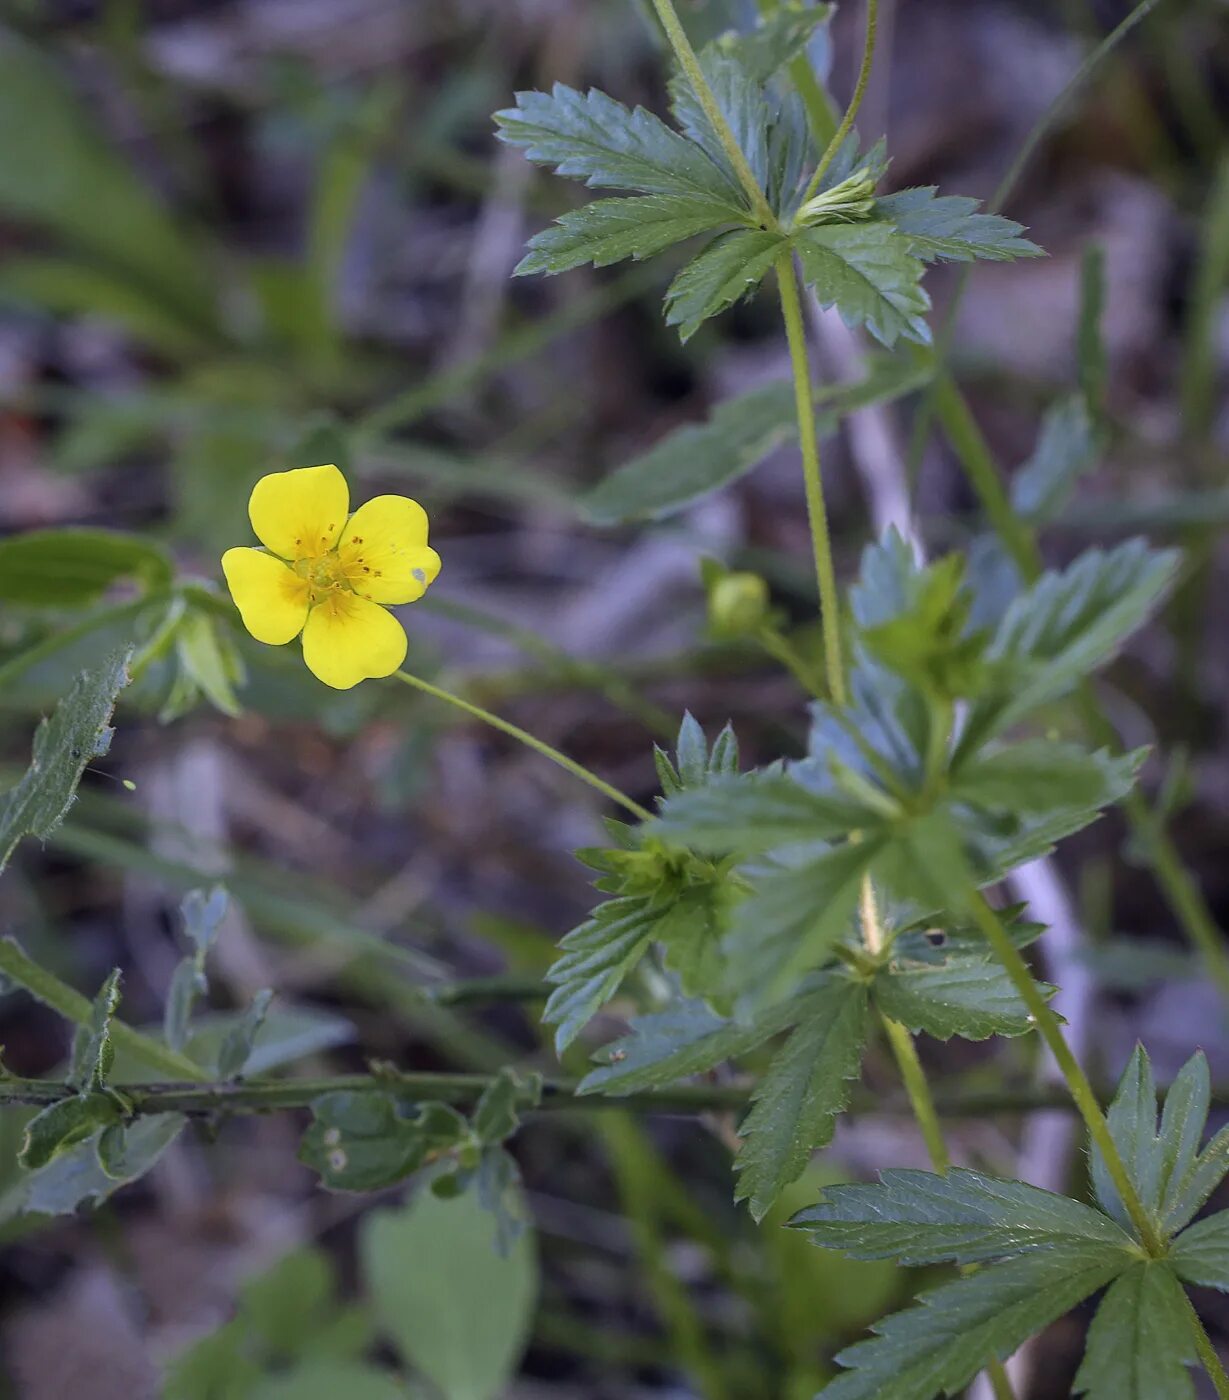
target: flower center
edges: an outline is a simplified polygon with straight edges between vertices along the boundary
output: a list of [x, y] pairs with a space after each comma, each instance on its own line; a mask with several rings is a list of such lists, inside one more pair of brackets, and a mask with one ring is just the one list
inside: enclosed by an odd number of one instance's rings
[[298, 557], [292, 566], [295, 573], [307, 583], [310, 601], [313, 605], [338, 592], [353, 592], [353, 586], [348, 570], [335, 549], [324, 554]]

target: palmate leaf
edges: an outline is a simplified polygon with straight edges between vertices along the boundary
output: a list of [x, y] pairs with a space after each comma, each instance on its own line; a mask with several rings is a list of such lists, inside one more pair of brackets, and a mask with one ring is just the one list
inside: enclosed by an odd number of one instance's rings
[[805, 278], [824, 307], [836, 306], [847, 326], [863, 326], [889, 349], [900, 338], [928, 345], [932, 336], [925, 318], [931, 303], [920, 282], [925, 266], [910, 252], [909, 244], [888, 225], [881, 223], [827, 224], [798, 231], [793, 240]]
[[530, 239], [527, 253], [514, 270], [514, 275], [555, 274], [589, 263], [601, 268], [629, 258], [640, 260], [698, 234], [744, 220], [739, 211], [728, 205], [698, 196], [660, 195], [596, 200], [559, 218], [554, 225]]
[[876, 200], [876, 213], [907, 237], [914, 255], [924, 259], [969, 262], [977, 258], [1000, 261], [1043, 255], [1041, 248], [1019, 235], [1024, 231], [1020, 224], [997, 215], [978, 213], [980, 202], [971, 198], [956, 196], [938, 196], [936, 186], [927, 186], [905, 190]]
[[760, 229], [744, 229], [720, 235], [696, 258], [679, 272], [666, 292], [666, 322], [678, 327], [681, 340], [686, 342], [705, 320], [717, 315], [756, 288], [782, 250], [790, 246], [782, 234]]
[[554, 166], [558, 175], [583, 180], [591, 187], [617, 188], [659, 195], [705, 197], [741, 210], [747, 207], [741, 189], [702, 149], [641, 107], [632, 110], [598, 90], [583, 93], [557, 83], [550, 93], [518, 92], [516, 107], [495, 113], [498, 138], [523, 150], [530, 161]]
[[1023, 1254], [986, 1267], [922, 1295], [917, 1306], [890, 1316], [874, 1326], [877, 1336], [841, 1351], [835, 1360], [849, 1368], [820, 1392], [825, 1400], [935, 1400], [936, 1395], [956, 1396], [991, 1359], [1005, 1359], [1030, 1337], [1115, 1278], [1132, 1258], [1114, 1243], [1082, 1242]]
[[1074, 1382], [1073, 1394], [1100, 1400], [1194, 1400], [1195, 1390], [1186, 1365], [1196, 1360], [1182, 1288], [1167, 1262], [1152, 1261], [1138, 1263], [1114, 1282], [1101, 1301], [1088, 1332], [1085, 1355]]
[[1120, 1227], [1090, 1206], [1022, 1182], [999, 1180], [968, 1169], [954, 1168], [945, 1175], [907, 1168], [882, 1171], [878, 1184], [855, 1184], [826, 1187], [819, 1203], [796, 1214], [789, 1223], [822, 1247], [838, 1249], [858, 1260], [894, 1258], [909, 1266], [945, 1263], [971, 1264], [1039, 1250], [1098, 1248], [1122, 1252], [1121, 1268], [1128, 1267], [1133, 1241]]
[[848, 1102], [852, 1080], [859, 1076], [868, 1028], [868, 999], [865, 985], [834, 973], [798, 1007], [798, 1024], [754, 1090], [753, 1106], [738, 1130], [743, 1140], [735, 1165], [738, 1176], [735, 1200], [748, 1199], [752, 1217], [760, 1221], [785, 1187], [799, 1176], [814, 1149], [825, 1146], [831, 1140], [836, 1120]]
[[[980, 1041], [992, 1035], [1020, 1036], [1035, 1028], [1032, 1019], [1001, 965], [979, 956], [952, 957], [938, 965], [891, 963], [878, 974], [872, 987], [876, 1005], [885, 1015], [911, 1029], [946, 1041], [954, 1036]], [[1043, 985], [1042, 991], [1051, 996], [1054, 988]]]

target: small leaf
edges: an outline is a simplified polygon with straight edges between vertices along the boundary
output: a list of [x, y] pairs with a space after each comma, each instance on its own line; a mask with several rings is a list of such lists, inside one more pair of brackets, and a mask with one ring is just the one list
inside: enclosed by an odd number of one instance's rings
[[1013, 475], [1010, 499], [1017, 514], [1038, 525], [1057, 520], [1070, 501], [1080, 478], [1095, 467], [1103, 447], [1102, 436], [1082, 395], [1072, 395], [1047, 410], [1033, 456]]
[[845, 795], [814, 793], [787, 776], [750, 774], [735, 778], [717, 780], [668, 800], [663, 806], [655, 829], [703, 854], [756, 853], [793, 843], [835, 839], [880, 821], [878, 816]]
[[217, 1066], [218, 1077], [224, 1081], [235, 1079], [243, 1074], [251, 1058], [255, 1042], [264, 1024], [273, 996], [271, 989], [262, 989], [255, 994], [248, 1008], [225, 1035], [218, 1053]]
[[590, 1071], [577, 1089], [580, 1094], [599, 1092], [615, 1096], [669, 1085], [689, 1075], [706, 1072], [725, 1062], [750, 1052], [798, 1019], [799, 1000], [782, 1001], [766, 1011], [750, 1025], [718, 1016], [702, 1001], [679, 998], [663, 1011], [634, 1017], [630, 1023], [630, 1034], [605, 1046], [595, 1057], [602, 1067]]
[[4, 867], [18, 841], [27, 834], [46, 840], [59, 825], [71, 806], [84, 769], [92, 760], [107, 753], [113, 731], [108, 724], [119, 692], [128, 684], [127, 653], [116, 653], [97, 669], [79, 674], [68, 696], [60, 702], [51, 718], [43, 720], [35, 735], [31, 765], [17, 785], [0, 798], [0, 872]]
[[470, 1137], [469, 1125], [463, 1117], [445, 1104], [402, 1105], [392, 1093], [358, 1093], [342, 1091], [322, 1096], [311, 1103], [313, 1121], [302, 1141], [299, 1159], [321, 1176], [321, 1184], [330, 1190], [363, 1192], [377, 1190], [401, 1181], [424, 1163], [430, 1155], [447, 1150]]
[[588, 263], [601, 268], [630, 258], [638, 261], [704, 232], [745, 220], [739, 211], [726, 204], [694, 196], [658, 196], [598, 200], [561, 216], [554, 225], [530, 239], [526, 256], [517, 264], [513, 275], [556, 274]]
[[244, 678], [242, 664], [230, 643], [218, 632], [217, 619], [197, 609], [187, 611], [177, 628], [175, 635], [176, 650], [181, 670], [218, 711], [233, 718], [243, 712], [233, 687]]
[[[874, 983], [874, 1000], [883, 1014], [911, 1029], [945, 1040], [955, 1036], [979, 1041], [993, 1035], [1020, 1036], [1035, 1028], [1031, 1017], [1002, 966], [979, 957], [954, 957], [937, 966], [892, 964], [881, 971]], [[1042, 985], [1042, 990], [1048, 997], [1055, 989]]]
[[485, 1147], [498, 1145], [513, 1134], [519, 1125], [521, 1113], [533, 1109], [540, 1102], [542, 1090], [542, 1077], [534, 1072], [524, 1077], [510, 1067], [501, 1069], [483, 1092], [476, 1106], [472, 1119], [472, 1128], [475, 1136]]
[[1161, 1158], [1158, 1180], [1158, 1207], [1163, 1220], [1177, 1199], [1187, 1176], [1197, 1159], [1211, 1101], [1210, 1073], [1205, 1055], [1200, 1050], [1188, 1060], [1174, 1080], [1165, 1097], [1160, 1126]]
[[[1163, 1155], [1157, 1132], [1157, 1101], [1151, 1063], [1143, 1046], [1137, 1044], [1106, 1115], [1108, 1126], [1130, 1178], [1146, 1208], [1154, 1215], [1159, 1200]], [[1093, 1144], [1091, 1150], [1091, 1175], [1096, 1196], [1103, 1209], [1126, 1228], [1132, 1228], [1130, 1218], [1114, 1185], [1101, 1151]]]
[[106, 1094], [95, 1093], [66, 1098], [43, 1109], [27, 1124], [19, 1158], [20, 1164], [29, 1171], [36, 1171], [93, 1136], [102, 1128], [119, 1120], [120, 1108], [115, 1099]]
[[542, 1014], [545, 1022], [556, 1025], [555, 1045], [559, 1053], [572, 1043], [593, 1015], [613, 996], [629, 971], [639, 961], [651, 942], [657, 918], [646, 897], [630, 897], [607, 901], [588, 920], [565, 936], [560, 945], [564, 952], [546, 975], [555, 986]]
[[199, 888], [188, 891], [181, 904], [180, 909], [184, 924], [184, 932], [199, 953], [206, 953], [216, 939], [229, 905], [229, 894], [223, 885], [215, 885], [208, 891]]
[[937, 186], [927, 186], [904, 190], [876, 200], [876, 213], [906, 236], [915, 255], [928, 261], [936, 259], [969, 263], [976, 258], [1005, 262], [1015, 258], [1042, 256], [1042, 250], [1030, 241], [1019, 236], [1023, 231], [1022, 225], [998, 215], [979, 213], [980, 201], [966, 197], [937, 195]]
[[167, 1045], [176, 1050], [182, 1050], [187, 1041], [192, 1012], [198, 997], [205, 994], [208, 989], [207, 980], [197, 966], [196, 959], [191, 957], [183, 960], [177, 965], [168, 988], [164, 1011], [163, 1032]]
[[722, 53], [737, 60], [745, 72], [756, 82], [765, 83], [790, 61], [805, 54], [819, 27], [828, 25], [836, 8], [835, 4], [819, 3], [800, 8], [789, 5], [781, 6], [771, 13], [762, 13], [756, 28], [747, 34], [727, 33], [717, 41]]
[[121, 975], [117, 967], [111, 973], [93, 1001], [89, 1022], [79, 1026], [74, 1037], [70, 1083], [84, 1093], [99, 1091], [105, 1087], [114, 1063], [115, 1050], [111, 1037], [111, 1024], [119, 1004]]
[[1101, 1301], [1089, 1329], [1085, 1355], [1074, 1382], [1073, 1394], [1098, 1400], [1194, 1400], [1195, 1390], [1186, 1365], [1195, 1360], [1186, 1305], [1181, 1287], [1166, 1261], [1140, 1262], [1114, 1282]]
[[952, 798], [980, 807], [1027, 813], [1084, 808], [1093, 814], [1120, 799], [1132, 784], [1143, 757], [1143, 752], [1114, 756], [1105, 751], [1091, 753], [1077, 745], [1042, 739], [1030, 739], [979, 754], [958, 766], [949, 781]]
[[735, 1165], [738, 1176], [735, 1200], [749, 1199], [752, 1217], [760, 1221], [786, 1186], [800, 1175], [813, 1150], [830, 1142], [837, 1118], [848, 1102], [852, 1080], [859, 1077], [867, 1033], [867, 995], [865, 985], [836, 974], [798, 1006], [798, 1024], [754, 1090], [752, 1107], [739, 1129], [742, 1142]]
[[1182, 1279], [1193, 1285], [1215, 1288], [1229, 1293], [1229, 1211], [1222, 1211], [1197, 1222], [1182, 1232], [1172, 1244], [1167, 1260]]
[[514, 1158], [503, 1147], [487, 1146], [483, 1151], [474, 1174], [474, 1186], [480, 1206], [492, 1215], [495, 1226], [495, 1245], [497, 1254], [505, 1259], [531, 1224], [521, 1186], [520, 1173]]
[[678, 326], [681, 340], [687, 342], [705, 319], [716, 316], [756, 288], [787, 244], [780, 234], [766, 230], [744, 229], [721, 235], [676, 275], [666, 294], [666, 323], [671, 326]]
[[706, 783], [708, 774], [708, 745], [703, 729], [688, 710], [683, 717], [676, 743], [677, 768], [680, 781], [684, 789], [701, 787]]
[[1166, 1197], [1168, 1203], [1162, 1222], [1165, 1229], [1170, 1232], [1181, 1229], [1202, 1207], [1229, 1172], [1229, 1125], [1217, 1133], [1198, 1156], [1181, 1179], [1171, 1178]]
[[632, 111], [600, 91], [580, 92], [557, 83], [550, 93], [518, 92], [516, 107], [495, 113], [499, 139], [522, 149], [530, 161], [554, 166], [557, 175], [584, 180], [589, 186], [638, 190], [648, 194], [702, 196], [744, 207], [741, 189], [697, 146], [641, 107]]
[[930, 344], [930, 330], [925, 318], [931, 303], [921, 284], [923, 264], [909, 252], [909, 244], [886, 224], [864, 223], [860, 224], [830, 224], [799, 231], [794, 241], [805, 278], [823, 307], [836, 306], [846, 324], [853, 328], [865, 325], [869, 332], [890, 349], [900, 337], [922, 344]]
[[93, 529], [59, 529], [27, 532], [0, 540], [0, 601], [34, 607], [77, 608], [95, 602], [119, 579], [136, 579], [146, 590], [171, 584], [174, 569], [166, 553], [138, 536]]

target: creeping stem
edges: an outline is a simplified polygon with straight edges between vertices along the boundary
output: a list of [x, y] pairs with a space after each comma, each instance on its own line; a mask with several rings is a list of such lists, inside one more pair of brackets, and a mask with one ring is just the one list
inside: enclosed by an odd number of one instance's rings
[[451, 692], [436, 686], [404, 670], [394, 672], [394, 678], [434, 698], [449, 704], [485, 724], [513, 738], [520, 743], [550, 760], [632, 814], [640, 821], [652, 821], [652, 813], [619, 790], [582, 765], [538, 738], [501, 717], [474, 704]]

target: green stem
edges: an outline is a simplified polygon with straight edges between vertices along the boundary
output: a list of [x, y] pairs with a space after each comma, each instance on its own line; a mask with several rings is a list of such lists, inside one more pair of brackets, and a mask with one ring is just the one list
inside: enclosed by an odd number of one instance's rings
[[830, 140], [807, 187], [801, 203], [805, 203], [817, 193], [820, 183], [852, 127], [868, 86], [873, 60], [878, 28], [878, 0], [867, 0], [866, 35], [860, 69], [852, 98], [839, 125]]
[[[28, 957], [16, 942], [4, 938], [0, 943], [0, 973], [21, 986], [34, 998], [76, 1025], [88, 1025], [94, 1008], [89, 1000]], [[117, 1049], [129, 1053], [150, 1067], [176, 1079], [200, 1082], [207, 1078], [205, 1071], [191, 1059], [116, 1019], [111, 1022], [111, 1038]], [[0, 1080], [0, 1101], [4, 1097], [9, 1084], [21, 1081]], [[65, 1086], [44, 1086], [58, 1091], [58, 1097], [65, 1097]]]
[[777, 220], [704, 75], [696, 54], [677, 15], [672, 0], [653, 0], [654, 6], [672, 49], [744, 189], [757, 218], [768, 229], [778, 228]]
[[145, 610], [168, 600], [176, 590], [167, 588], [152, 591], [133, 599], [100, 609], [68, 627], [52, 634], [19, 653], [0, 666], [0, 691], [24, 672], [98, 629], [138, 615]]
[[970, 909], [975, 921], [1012, 981], [1066, 1081], [1070, 1093], [1103, 1160], [1142, 1244], [1152, 1257], [1159, 1257], [1164, 1249], [1164, 1242], [1157, 1232], [1131, 1180], [1093, 1088], [1063, 1036], [1059, 1022], [1031, 975], [1025, 962], [991, 907], [979, 892], [972, 891]]
[[946, 1174], [951, 1164], [936, 1106], [912, 1036], [902, 1024], [884, 1016], [882, 1023], [900, 1071], [903, 1085], [935, 1171], [941, 1175]]
[[459, 1006], [480, 1003], [513, 1002], [544, 1000], [549, 996], [551, 988], [539, 977], [502, 974], [433, 984], [424, 988], [424, 995], [433, 1004], [441, 1006]]
[[821, 611], [827, 685], [832, 702], [842, 706], [847, 701], [840, 633], [840, 603], [835, 574], [823, 488], [806, 335], [798, 286], [790, 253], [784, 251], [777, 260], [776, 267], [781, 305], [791, 360], [806, 498]]
[[521, 728], [447, 690], [438, 687], [404, 670], [394, 672], [394, 678], [426, 694], [451, 705], [472, 717], [508, 735], [527, 747], [550, 760], [631, 813], [641, 821], [651, 821], [654, 814], [577, 762]]
[[1185, 1304], [1198, 1357], [1204, 1369], [1212, 1382], [1219, 1400], [1229, 1400], [1229, 1378], [1220, 1357], [1212, 1343], [1188, 1293], [1183, 1288], [1181, 1292]]

